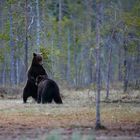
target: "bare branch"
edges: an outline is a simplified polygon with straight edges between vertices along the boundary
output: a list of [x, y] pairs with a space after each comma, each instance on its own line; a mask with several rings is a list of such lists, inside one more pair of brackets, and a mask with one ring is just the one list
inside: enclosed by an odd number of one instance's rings
[[28, 27], [28, 31], [30, 29], [32, 24], [33, 24], [34, 20], [34, 17], [36, 16], [33, 15], [30, 23]]

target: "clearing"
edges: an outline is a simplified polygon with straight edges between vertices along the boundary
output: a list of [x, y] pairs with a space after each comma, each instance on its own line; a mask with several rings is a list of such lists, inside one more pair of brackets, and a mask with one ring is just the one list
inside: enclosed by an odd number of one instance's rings
[[91, 91], [85, 90], [78, 91], [70, 90], [62, 90], [63, 100], [64, 105], [50, 104], [45, 105], [33, 103], [30, 99], [28, 104], [23, 104], [21, 98], [17, 99], [0, 99], [0, 140], [23, 140], [21, 139], [28, 140], [36, 140], [34, 139], [40, 140], [53, 139], [68, 140], [72, 139], [73, 140], [79, 139], [84, 140], [92, 140], [96, 139], [103, 140], [107, 140], [111, 139], [116, 140], [120, 139], [125, 140], [140, 140], [140, 95], [139, 91], [132, 92], [132, 94], [127, 95], [123, 95], [117, 91], [111, 91], [111, 98], [108, 102], [104, 102], [104, 97], [105, 93], [102, 90], [101, 115], [101, 123], [108, 129], [95, 131], [94, 126], [95, 128], [95, 93]]

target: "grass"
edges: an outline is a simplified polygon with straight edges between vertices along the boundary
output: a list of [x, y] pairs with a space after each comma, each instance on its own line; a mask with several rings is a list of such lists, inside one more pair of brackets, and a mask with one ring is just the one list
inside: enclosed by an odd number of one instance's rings
[[[33, 103], [30, 99], [28, 104], [23, 104], [21, 99], [0, 99], [0, 125], [1, 123], [0, 132], [0, 139], [4, 137], [8, 138], [13, 136], [17, 138], [25, 136], [25, 138], [33, 139], [37, 136], [39, 138], [46, 139], [46, 138], [55, 140], [56, 138], [59, 139], [70, 139], [74, 140], [78, 139], [87, 140], [93, 139], [97, 136], [115, 136], [115, 135], [119, 136], [123, 135], [130, 136], [140, 136], [139, 131], [140, 133], [140, 109], [139, 107], [140, 103], [138, 102], [140, 98], [138, 90], [129, 95], [124, 95], [119, 91], [111, 90], [110, 101], [118, 100], [120, 102], [112, 102], [106, 103], [104, 97], [106, 91], [102, 91], [101, 96], [102, 94], [101, 103], [101, 122], [108, 130], [94, 131], [95, 125], [95, 92], [87, 90], [76, 91], [72, 90], [62, 90], [61, 93], [63, 95], [63, 99], [64, 105], [50, 104], [45, 105]], [[131, 102], [124, 102], [128, 100]], [[15, 132], [19, 132], [18, 134]]]

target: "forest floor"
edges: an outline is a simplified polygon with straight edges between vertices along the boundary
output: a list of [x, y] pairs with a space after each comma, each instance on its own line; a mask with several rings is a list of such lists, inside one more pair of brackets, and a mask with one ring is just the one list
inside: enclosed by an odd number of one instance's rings
[[54, 104], [48, 104], [44, 105], [40, 104], [36, 104], [31, 98], [27, 104], [23, 104], [21, 98], [13, 99], [10, 97], [0, 98], [0, 140], [52, 140], [50, 139], [57, 140], [96, 140], [94, 139], [101, 140], [140, 140], [140, 91], [131, 91], [128, 95], [124, 95], [119, 91], [111, 90], [110, 100], [106, 102], [104, 99], [105, 92], [102, 90], [101, 109], [101, 123], [107, 128], [103, 130], [95, 130], [95, 92], [87, 90], [81, 90], [77, 91], [73, 90], [62, 90], [63, 102], [64, 104], [60, 105]]

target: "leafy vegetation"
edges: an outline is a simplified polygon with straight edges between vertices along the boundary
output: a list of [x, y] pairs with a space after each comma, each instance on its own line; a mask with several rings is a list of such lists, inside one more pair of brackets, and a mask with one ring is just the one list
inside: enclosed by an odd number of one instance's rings
[[[0, 70], [2, 77], [0, 81], [3, 84], [20, 84], [25, 81], [25, 74], [31, 62], [32, 56], [32, 52], [39, 51], [43, 52], [45, 68], [49, 73], [50, 77], [56, 78], [58, 80], [62, 80], [66, 82], [71, 86], [80, 87], [89, 86], [96, 83], [96, 36], [96, 17], [97, 13], [96, 6], [100, 1], [96, 1], [94, 2], [90, 0], [85, 1], [73, 0], [72, 1], [66, 0], [59, 1], [55, 0], [39, 0], [39, 4], [37, 5], [36, 1], [27, 1], [27, 2], [20, 0], [10, 0], [5, 1], [1, 1], [0, 16], [0, 43], [0, 63], [2, 66]], [[111, 59], [110, 68], [111, 68], [110, 79], [114, 82], [124, 82], [126, 70], [123, 69], [125, 59], [129, 65], [126, 69], [129, 67], [128, 85], [133, 84], [135, 89], [135, 83], [140, 81], [138, 77], [139, 73], [139, 68], [135, 65], [139, 65], [139, 44], [140, 24], [139, 26], [140, 15], [139, 11], [140, 3], [138, 0], [133, 1], [133, 0], [128, 1], [122, 0], [114, 1], [109, 0], [102, 2], [102, 8], [100, 16], [100, 32], [101, 38], [100, 42], [101, 50], [101, 80], [103, 84], [106, 84], [109, 55], [111, 55]], [[112, 48], [112, 54], [108, 53], [109, 48]], [[15, 77], [11, 79], [12, 75], [17, 75]], [[37, 17], [35, 13], [39, 13]], [[10, 81], [13, 79], [14, 82]], [[10, 66], [14, 65], [14, 67]]]

